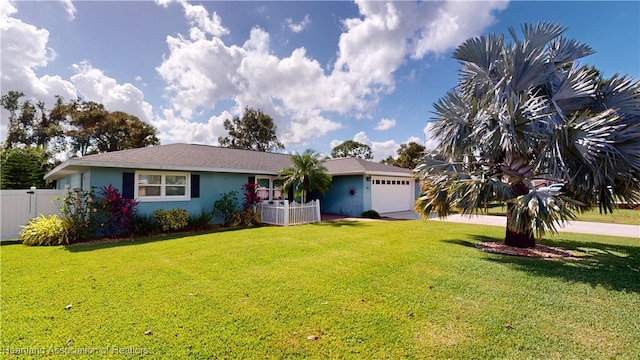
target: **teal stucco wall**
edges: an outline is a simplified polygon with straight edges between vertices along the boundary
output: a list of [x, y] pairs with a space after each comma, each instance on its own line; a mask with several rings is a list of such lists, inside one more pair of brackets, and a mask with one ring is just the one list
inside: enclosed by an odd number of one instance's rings
[[[199, 175], [200, 179], [200, 197], [182, 201], [139, 201], [137, 208], [138, 213], [150, 214], [159, 209], [185, 209], [191, 214], [196, 215], [203, 211], [212, 211], [215, 201], [221, 198], [222, 194], [233, 191], [237, 191], [238, 204], [241, 208], [243, 200], [242, 187], [247, 182], [250, 176], [256, 176], [251, 174], [218, 173], [198, 172], [189, 172], [193, 175]], [[64, 189], [66, 184], [71, 188], [81, 187], [87, 189], [92, 188], [98, 196], [100, 189], [110, 184], [118, 189], [122, 195], [123, 191], [123, 172], [135, 173], [135, 169], [117, 168], [94, 168], [84, 172], [89, 174], [85, 178], [89, 180], [90, 185], [80, 183], [83, 176], [80, 174], [74, 174], [58, 180], [58, 188]], [[215, 222], [220, 222], [221, 219], [214, 219]]]
[[352, 176], [334, 176], [332, 182], [332, 186], [325, 196], [320, 198], [321, 204], [321, 212], [328, 214], [335, 214], [351, 216], [359, 216], [365, 211], [371, 209], [371, 190], [370, 181], [367, 181], [365, 176], [361, 175], [354, 175]]

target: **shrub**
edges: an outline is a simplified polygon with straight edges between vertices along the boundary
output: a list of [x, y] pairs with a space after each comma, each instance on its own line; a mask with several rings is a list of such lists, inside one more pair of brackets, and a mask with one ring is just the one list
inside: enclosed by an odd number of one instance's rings
[[129, 227], [130, 234], [137, 236], [147, 236], [152, 235], [158, 232], [158, 225], [155, 218], [153, 214], [136, 214], [131, 220]]
[[154, 212], [154, 216], [156, 221], [158, 225], [163, 231], [168, 232], [177, 231], [181, 230], [185, 228], [189, 225], [189, 215], [186, 209], [179, 209], [165, 210], [159, 209]]
[[260, 224], [261, 222], [260, 212], [253, 209], [247, 209], [240, 211], [235, 211], [231, 217], [228, 225], [232, 227], [246, 227], [254, 225]]
[[189, 228], [195, 230], [202, 230], [207, 229], [210, 223], [213, 219], [213, 216], [212, 212], [202, 209], [199, 214], [190, 214], [189, 219]]
[[229, 225], [231, 220], [232, 215], [238, 210], [237, 191], [232, 191], [222, 194], [221, 198], [217, 200], [214, 204], [214, 214], [220, 217], [224, 225]]
[[138, 203], [132, 199], [126, 199], [122, 197], [118, 189], [109, 184], [108, 186], [101, 188], [100, 192], [101, 198], [98, 202], [100, 206], [101, 214], [104, 219], [104, 225], [107, 235], [111, 237], [126, 235], [129, 231], [129, 227], [132, 220], [136, 213], [136, 207]]
[[24, 226], [19, 235], [23, 244], [33, 246], [49, 246], [66, 245], [71, 243], [73, 239], [70, 237], [69, 230], [69, 222], [62, 218], [56, 215], [45, 216], [41, 215], [39, 217], [31, 219], [28, 224]]
[[361, 215], [361, 217], [374, 219], [378, 219], [380, 218], [380, 214], [376, 211], [372, 209], [370, 210], [364, 211]]
[[101, 215], [98, 212], [98, 208], [94, 200], [93, 191], [84, 191], [76, 187], [66, 195], [59, 203], [61, 217], [68, 223], [68, 234], [70, 242], [77, 242], [89, 239], [95, 237], [98, 226], [98, 219]]
[[243, 191], [245, 199], [243, 205], [243, 210], [251, 209], [260, 201], [260, 197], [257, 194], [257, 183], [245, 183], [243, 186]]

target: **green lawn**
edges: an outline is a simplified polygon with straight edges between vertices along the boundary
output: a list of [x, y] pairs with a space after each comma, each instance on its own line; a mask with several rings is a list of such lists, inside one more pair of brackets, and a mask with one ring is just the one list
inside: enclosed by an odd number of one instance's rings
[[98, 352], [114, 358], [209, 358], [416, 359], [444, 358], [571, 359], [637, 358], [640, 353], [640, 246], [638, 239], [563, 234], [542, 242], [575, 250], [584, 257], [579, 260], [543, 260], [486, 254], [473, 247], [477, 241], [500, 240], [505, 229], [430, 221], [329, 222], [288, 228], [271, 227], [94, 245], [37, 248], [14, 244], [1, 246], [1, 358], [30, 358], [15, 353], [31, 351], [38, 358], [54, 357], [53, 352], [73, 354], [75, 358], [97, 358], [93, 355], [77, 356], [73, 352]]
[[[616, 209], [613, 214], [601, 214], [598, 209], [593, 209], [591, 210], [577, 215], [576, 221], [581, 221], [605, 223], [619, 224], [640, 225], [640, 210], [628, 209]], [[488, 208], [488, 215], [506, 216], [506, 206], [496, 204]]]

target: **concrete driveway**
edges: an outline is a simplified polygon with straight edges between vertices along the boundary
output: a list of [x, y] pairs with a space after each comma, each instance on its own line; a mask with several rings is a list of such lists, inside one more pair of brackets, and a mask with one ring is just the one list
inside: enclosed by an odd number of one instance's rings
[[[559, 228], [559, 232], [564, 232], [599, 235], [616, 236], [636, 238], [640, 239], [640, 225], [630, 225], [574, 221], [565, 224], [564, 226]], [[502, 216], [474, 215], [471, 216], [455, 214], [442, 219], [433, 215], [428, 219], [431, 221], [443, 221], [461, 223], [484, 225], [506, 227], [506, 218]], [[381, 216], [392, 219], [403, 220], [412, 220], [421, 219], [421, 216], [412, 211], [404, 211], [406, 212], [384, 213]]]

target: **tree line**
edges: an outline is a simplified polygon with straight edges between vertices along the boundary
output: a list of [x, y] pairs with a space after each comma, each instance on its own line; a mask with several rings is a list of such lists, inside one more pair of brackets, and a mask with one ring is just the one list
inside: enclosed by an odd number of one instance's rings
[[156, 129], [135, 116], [119, 111], [111, 112], [106, 110], [103, 104], [79, 99], [66, 100], [56, 95], [56, 101], [51, 109], [47, 109], [44, 102], [24, 99], [25, 95], [19, 91], [10, 91], [0, 98], [0, 104], [8, 113], [7, 136], [2, 146], [0, 157], [2, 162], [0, 185], [2, 189], [18, 189], [33, 186], [41, 188], [52, 187], [42, 178], [46, 173], [60, 162], [60, 158], [68, 158], [98, 153], [116, 151], [160, 144]]

